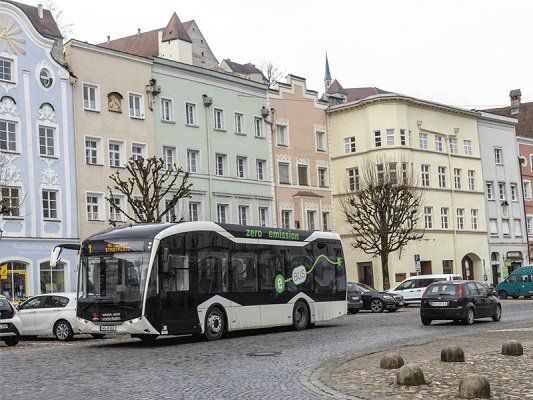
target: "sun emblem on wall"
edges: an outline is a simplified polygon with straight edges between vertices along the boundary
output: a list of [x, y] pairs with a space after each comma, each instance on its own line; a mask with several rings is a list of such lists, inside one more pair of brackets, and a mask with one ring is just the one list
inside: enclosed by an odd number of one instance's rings
[[21, 45], [25, 43], [25, 39], [16, 35], [21, 34], [21, 27], [15, 27], [15, 21], [10, 18], [9, 21], [6, 15], [2, 15], [0, 18], [0, 38], [2, 45], [2, 51], [7, 53], [10, 49], [14, 55], [20, 54], [25, 55], [25, 51]]

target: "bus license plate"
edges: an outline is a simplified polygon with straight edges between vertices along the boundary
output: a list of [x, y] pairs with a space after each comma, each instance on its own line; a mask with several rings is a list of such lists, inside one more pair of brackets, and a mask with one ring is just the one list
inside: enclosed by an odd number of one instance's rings
[[113, 326], [108, 326], [102, 325], [104, 326], [100, 326], [100, 331], [104, 331], [108, 332], [112, 331], [116, 331], [116, 326], [112, 325]]
[[431, 306], [438, 307], [446, 307], [448, 304], [448, 302], [430, 302]]

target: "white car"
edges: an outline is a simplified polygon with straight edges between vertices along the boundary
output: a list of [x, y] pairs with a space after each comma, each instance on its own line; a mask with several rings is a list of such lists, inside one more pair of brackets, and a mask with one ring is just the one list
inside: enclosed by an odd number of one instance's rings
[[5, 296], [0, 296], [0, 340], [2, 340], [9, 346], [15, 346], [19, 341], [22, 324], [17, 312], [15, 308], [10, 303]]
[[51, 293], [33, 297], [29, 299], [17, 306], [18, 314], [22, 323], [22, 327], [21, 336], [28, 336], [48, 335], [52, 334], [59, 340], [64, 341], [69, 340], [76, 334], [80, 333], [76, 317], [76, 293]]
[[388, 290], [387, 292], [403, 296], [406, 304], [419, 304], [426, 287], [435, 282], [442, 281], [460, 280], [461, 276], [454, 274], [435, 274], [433, 275], [421, 275], [413, 276], [404, 280], [400, 284], [393, 288]]

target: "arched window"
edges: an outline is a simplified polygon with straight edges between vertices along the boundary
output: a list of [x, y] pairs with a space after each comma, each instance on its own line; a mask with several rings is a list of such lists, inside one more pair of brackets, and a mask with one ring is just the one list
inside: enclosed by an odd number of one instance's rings
[[65, 285], [64, 274], [65, 264], [61, 262], [57, 263], [56, 267], [51, 267], [49, 262], [44, 262], [40, 264], [40, 290], [41, 294], [48, 293], [61, 292], [65, 292]]
[[498, 252], [492, 252], [491, 255], [491, 261], [494, 262], [498, 262], [500, 260], [500, 256]]
[[10, 301], [21, 301], [27, 297], [27, 264], [16, 261], [8, 261], [0, 264], [0, 293], [5, 296]]

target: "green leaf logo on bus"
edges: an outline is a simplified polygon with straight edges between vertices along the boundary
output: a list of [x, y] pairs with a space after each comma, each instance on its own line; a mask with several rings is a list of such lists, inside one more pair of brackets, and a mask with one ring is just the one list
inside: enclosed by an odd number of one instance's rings
[[308, 271], [304, 265], [297, 266], [293, 269], [291, 277], [286, 279], [283, 275], [279, 274], [275, 277], [274, 285], [276, 292], [280, 294], [284, 292], [287, 283], [291, 281], [296, 285], [299, 285], [305, 283], [307, 276], [313, 271], [317, 264], [320, 259], [324, 259], [330, 264], [335, 265], [339, 268], [342, 268], [343, 263], [343, 259], [340, 257], [336, 257], [338, 258], [333, 260], [322, 254], [317, 257], [312, 266]]

